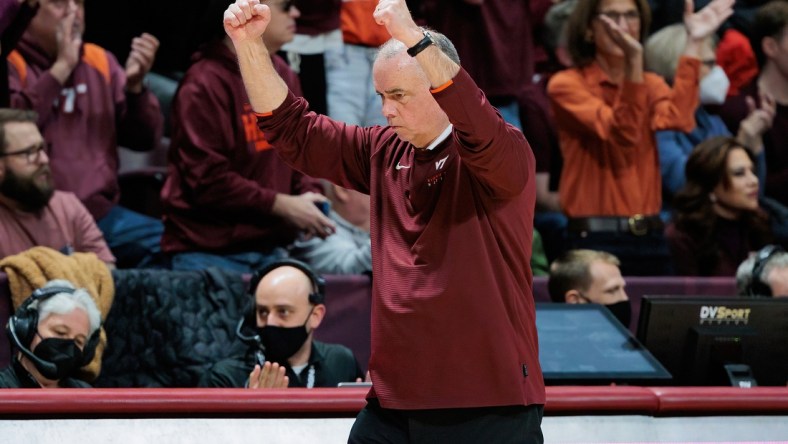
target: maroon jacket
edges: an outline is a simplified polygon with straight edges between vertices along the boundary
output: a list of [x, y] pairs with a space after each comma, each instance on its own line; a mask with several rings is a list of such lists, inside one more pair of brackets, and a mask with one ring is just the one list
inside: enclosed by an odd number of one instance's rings
[[[162, 191], [165, 230], [162, 239], [163, 250], [167, 252], [202, 251], [226, 254], [250, 251], [261, 251], [291, 243], [297, 235], [297, 229], [270, 212], [276, 193], [299, 194], [308, 191], [321, 192], [319, 183], [295, 171], [279, 158], [257, 126], [255, 117], [248, 102], [236, 58], [221, 41], [209, 45], [204, 51], [196, 54], [194, 62], [182, 80], [173, 103], [172, 116], [172, 138], [168, 163], [168, 177]], [[279, 56], [273, 56], [276, 69], [294, 93], [301, 94], [298, 78]]]
[[9, 57], [9, 83], [12, 107], [36, 110], [39, 116], [38, 125], [50, 147], [49, 156], [55, 184], [58, 189], [73, 192], [85, 205], [96, 220], [106, 215], [119, 200], [118, 169], [118, 145], [140, 150], [148, 150], [155, 147], [162, 134], [163, 120], [158, 101], [150, 91], [136, 94], [125, 93], [126, 78], [124, 70], [112, 54], [95, 45], [87, 43], [83, 45], [81, 61], [63, 86], [48, 71], [54, 61], [26, 37], [22, 38], [17, 48]]
[[362, 128], [344, 124], [307, 111], [307, 102], [292, 95], [269, 117], [260, 117], [259, 123], [283, 158], [301, 170], [371, 195], [371, 237], [373, 256], [373, 287], [370, 371], [374, 387], [371, 395], [379, 397], [382, 407], [398, 409], [426, 409], [541, 404], [545, 402], [544, 384], [538, 358], [538, 346], [530, 265], [535, 193], [533, 154], [521, 132], [503, 122], [465, 71], [460, 71], [450, 86], [434, 95], [455, 127], [451, 135], [431, 151], [419, 150], [401, 139], [388, 127]]

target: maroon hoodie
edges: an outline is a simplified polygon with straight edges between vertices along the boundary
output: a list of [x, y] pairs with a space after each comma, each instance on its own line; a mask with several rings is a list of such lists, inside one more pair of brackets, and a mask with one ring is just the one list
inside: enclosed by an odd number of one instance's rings
[[38, 125], [50, 147], [48, 152], [56, 188], [75, 193], [97, 220], [106, 215], [119, 200], [118, 169], [118, 145], [139, 150], [148, 150], [155, 147], [162, 134], [163, 120], [158, 101], [150, 91], [134, 94], [125, 92], [126, 79], [124, 70], [112, 54], [100, 47], [87, 43], [82, 47], [82, 58], [63, 86], [48, 72], [54, 61], [26, 35], [9, 57], [9, 85], [12, 107], [35, 110], [39, 115]]
[[[168, 162], [168, 178], [162, 191], [165, 229], [161, 246], [165, 252], [204, 251], [226, 254], [249, 251], [261, 251], [291, 243], [297, 235], [296, 228], [270, 213], [276, 193], [299, 194], [308, 191], [321, 192], [320, 183], [295, 171], [280, 159], [257, 126], [256, 118], [249, 105], [235, 55], [219, 40], [196, 54], [193, 63], [182, 80], [173, 103], [172, 125], [173, 133]], [[274, 65], [294, 93], [302, 94], [298, 78], [279, 56], [273, 56]]]
[[312, 35], [312, 36], [328, 32], [339, 29], [340, 25], [340, 18], [341, 0], [297, 0], [295, 3], [300, 12], [300, 16], [296, 20], [298, 34]]
[[529, 2], [522, 0], [485, 0], [482, 5], [474, 5], [458, 0], [423, 0], [423, 12], [427, 25], [446, 35], [456, 47], [463, 66], [488, 97], [501, 96], [518, 97], [532, 81], [534, 60], [534, 50]]

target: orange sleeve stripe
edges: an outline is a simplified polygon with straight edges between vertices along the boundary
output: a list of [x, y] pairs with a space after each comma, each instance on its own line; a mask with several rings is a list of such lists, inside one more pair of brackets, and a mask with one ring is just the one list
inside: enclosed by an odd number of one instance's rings
[[253, 113], [254, 115], [258, 117], [269, 117], [273, 115], [273, 112], [271, 111], [262, 113], [254, 112]]
[[20, 82], [23, 88], [25, 87], [27, 74], [27, 66], [25, 60], [17, 50], [13, 50], [8, 56], [7, 59], [10, 64], [14, 66], [19, 76]]
[[444, 90], [453, 84], [453, 80], [449, 80], [449, 81], [438, 87], [429, 91], [433, 94], [434, 94], [438, 93]]

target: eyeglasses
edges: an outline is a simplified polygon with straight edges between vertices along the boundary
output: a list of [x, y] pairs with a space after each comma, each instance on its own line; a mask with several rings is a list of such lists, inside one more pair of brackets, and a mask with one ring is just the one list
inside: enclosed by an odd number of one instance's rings
[[46, 151], [48, 146], [45, 142], [41, 142], [41, 143], [31, 146], [22, 150], [11, 152], [0, 153], [0, 157], [15, 156], [25, 156], [26, 161], [31, 164], [40, 161], [42, 152]]
[[634, 24], [640, 22], [640, 13], [636, 10], [631, 10], [626, 12], [606, 11], [600, 12], [599, 15], [607, 17], [616, 23], [620, 23], [620, 21], [623, 17], [629, 24]]
[[272, 2], [269, 4], [273, 5], [275, 4], [281, 11], [286, 13], [290, 11], [295, 5], [295, 0], [285, 0], [283, 1], [276, 2]]

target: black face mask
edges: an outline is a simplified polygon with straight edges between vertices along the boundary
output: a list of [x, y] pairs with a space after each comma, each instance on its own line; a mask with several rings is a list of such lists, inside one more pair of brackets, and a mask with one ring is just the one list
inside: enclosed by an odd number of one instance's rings
[[44, 361], [50, 362], [55, 365], [55, 371], [53, 372], [49, 369], [38, 364], [35, 360], [31, 360], [41, 375], [50, 380], [59, 380], [72, 375], [76, 370], [80, 368], [83, 362], [83, 353], [74, 341], [69, 339], [55, 338], [46, 338], [41, 341], [33, 351], [34, 355]]
[[613, 304], [605, 305], [605, 306], [625, 327], [629, 328], [630, 323], [631, 319], [631, 305], [629, 300], [625, 300]]
[[265, 349], [265, 354], [266, 360], [285, 365], [288, 359], [292, 356], [302, 347], [309, 335], [306, 325], [311, 315], [311, 310], [304, 325], [295, 327], [281, 327], [268, 325], [257, 329], [258, 334]]

